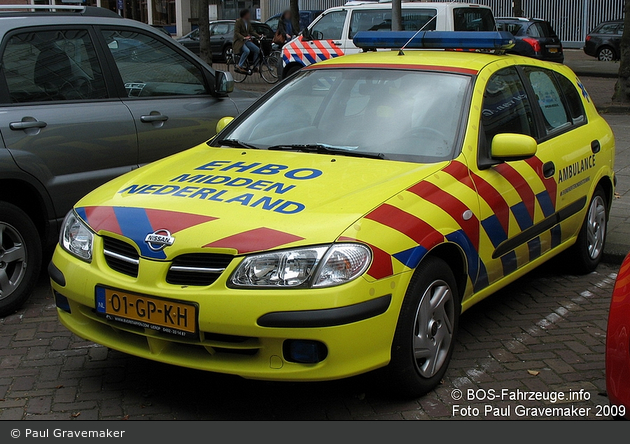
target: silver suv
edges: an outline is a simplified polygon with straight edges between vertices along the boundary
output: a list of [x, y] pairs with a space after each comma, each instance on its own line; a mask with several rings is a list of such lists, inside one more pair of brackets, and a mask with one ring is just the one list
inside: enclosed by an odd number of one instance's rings
[[229, 74], [216, 71], [173, 40], [145, 24], [125, 19], [106, 9], [68, 6], [40, 7], [30, 6], [3, 6], [0, 15], [0, 163], [0, 316], [13, 312], [27, 299], [41, 269], [42, 250], [56, 241], [59, 225], [73, 204], [88, 192], [111, 179], [140, 166], [199, 144], [214, 135], [217, 121], [226, 116], [236, 116], [254, 100], [245, 94], [227, 96], [233, 85]]

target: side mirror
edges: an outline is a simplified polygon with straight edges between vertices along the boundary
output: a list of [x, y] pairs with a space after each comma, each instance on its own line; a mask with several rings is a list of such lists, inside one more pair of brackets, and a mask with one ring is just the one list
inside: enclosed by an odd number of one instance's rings
[[228, 72], [219, 71], [215, 71], [215, 90], [218, 96], [225, 96], [234, 91], [234, 80], [232, 74]]
[[308, 27], [301, 32], [302, 38], [303, 40], [308, 41], [312, 40], [311, 33]]
[[220, 133], [226, 126], [234, 120], [234, 117], [222, 117], [218, 122], [216, 126], [216, 134]]
[[537, 151], [537, 144], [536, 140], [529, 136], [520, 134], [505, 133], [495, 135], [492, 141], [491, 152], [492, 159], [502, 161], [514, 161], [527, 159], [536, 155]]

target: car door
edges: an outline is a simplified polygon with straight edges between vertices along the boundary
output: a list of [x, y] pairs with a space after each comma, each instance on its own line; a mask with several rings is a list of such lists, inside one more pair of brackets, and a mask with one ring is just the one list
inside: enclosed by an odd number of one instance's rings
[[[237, 109], [232, 100], [218, 98], [212, 95], [209, 83], [215, 75], [197, 59], [190, 57], [174, 45], [158, 35], [147, 31], [123, 27], [98, 29], [109, 49], [110, 62], [117, 70], [115, 77], [124, 103], [132, 113], [137, 129], [139, 149], [139, 164], [145, 164], [192, 147], [209, 139], [216, 133], [216, 123], [223, 117], [237, 115]], [[118, 51], [121, 42], [134, 47], [134, 53]]]
[[510, 274], [560, 243], [559, 227], [555, 224], [550, 226], [546, 220], [555, 213], [557, 192], [554, 179], [548, 164], [556, 158], [551, 145], [541, 145], [536, 156], [529, 159], [507, 162], [492, 161], [490, 156], [492, 140], [496, 134], [510, 133], [523, 134], [537, 138], [539, 133], [535, 106], [517, 68], [513, 66], [493, 72], [485, 84], [481, 106], [479, 151], [477, 161], [470, 159], [470, 173], [481, 200], [479, 219], [486, 235], [482, 240], [483, 260], [487, 269], [489, 285]]
[[556, 229], [556, 238], [553, 243], [552, 247], [576, 234], [582, 225], [582, 211], [588, 204], [591, 178], [589, 172], [597, 163], [597, 154], [603, 144], [588, 126], [584, 109], [576, 85], [564, 76], [546, 69], [528, 66], [522, 69], [526, 82], [531, 86], [541, 125], [537, 159], [540, 159], [539, 165], [549, 177], [547, 181], [555, 191], [555, 196], [549, 191], [556, 211], [560, 213], [560, 224]]
[[302, 39], [303, 44], [313, 60], [308, 64], [342, 55], [345, 53], [346, 39], [344, 38], [347, 12], [346, 10], [336, 10], [323, 15], [311, 28], [308, 33], [309, 39]]
[[228, 38], [229, 28], [230, 30], [229, 23], [223, 22], [212, 25], [211, 32], [211, 48], [213, 55], [218, 55], [222, 53], [224, 47], [226, 42], [226, 38]]
[[108, 74], [104, 70], [95, 45], [93, 31], [88, 27], [72, 27], [64, 26], [19, 30], [7, 35], [3, 40], [1, 80], [0, 129], [6, 146], [20, 168], [36, 177], [48, 190], [54, 203], [57, 217], [62, 217], [85, 194], [113, 178], [137, 166], [138, 150], [135, 126], [130, 111], [115, 95]]

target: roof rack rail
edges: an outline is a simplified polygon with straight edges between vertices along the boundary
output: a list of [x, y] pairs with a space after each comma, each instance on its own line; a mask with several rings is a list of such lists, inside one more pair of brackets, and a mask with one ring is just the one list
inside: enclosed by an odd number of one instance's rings
[[13, 12], [19, 14], [29, 12], [35, 13], [39, 12], [60, 13], [78, 13], [85, 16], [98, 17], [117, 17], [121, 18], [121, 16], [114, 12], [106, 8], [98, 7], [75, 5], [32, 5], [18, 4], [16, 5], [4, 4], [0, 6], [0, 13], [9, 13]]

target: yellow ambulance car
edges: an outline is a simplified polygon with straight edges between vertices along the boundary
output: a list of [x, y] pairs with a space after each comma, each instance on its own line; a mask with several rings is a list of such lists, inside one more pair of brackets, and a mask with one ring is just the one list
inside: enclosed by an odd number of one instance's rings
[[[81, 337], [133, 355], [177, 365], [257, 379], [304, 381], [342, 378], [384, 367], [394, 387], [409, 395], [420, 395], [437, 385], [445, 373], [453, 351], [460, 313], [566, 249], [577, 272], [593, 271], [602, 258], [609, 208], [614, 195], [614, 136], [577, 76], [565, 66], [500, 53], [512, 44], [511, 36], [501, 33], [405, 33], [358, 33], [354, 42], [366, 52], [322, 62], [301, 71], [262, 97], [253, 107], [222, 129], [212, 141], [122, 176], [84, 197], [67, 216], [49, 271], [61, 323]], [[405, 51], [371, 51], [375, 48], [399, 48], [409, 39]]]

